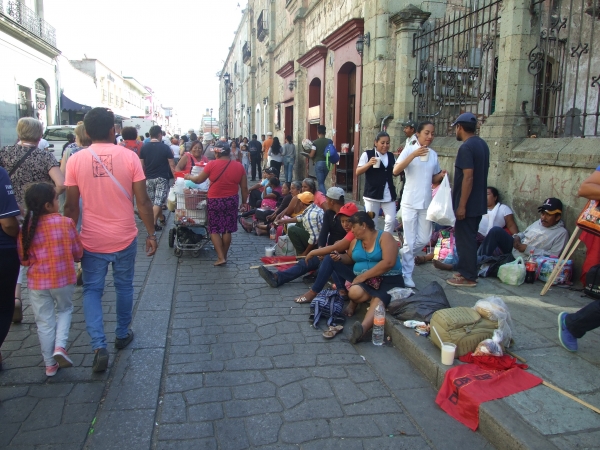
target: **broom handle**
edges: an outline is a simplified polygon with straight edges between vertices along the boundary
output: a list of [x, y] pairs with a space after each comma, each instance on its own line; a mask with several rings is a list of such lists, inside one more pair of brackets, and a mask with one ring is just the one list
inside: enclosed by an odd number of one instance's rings
[[[559, 258], [559, 260], [555, 266], [541, 292], [540, 295], [545, 295], [556, 278], [562, 269], [564, 263], [559, 267], [561, 260], [563, 260], [569, 249], [574, 240], [578, 234], [580, 230], [577, 226], [571, 236], [568, 242], [564, 248]], [[572, 254], [572, 251], [577, 247], [579, 240], [577, 243], [569, 255]]]
[[[283, 262], [270, 264], [262, 265], [265, 267], [271, 267], [283, 265], [295, 264], [299, 261], [286, 261], [288, 262]], [[262, 266], [259, 265], [257, 266], [251, 266], [250, 269], [256, 269]]]
[[543, 381], [543, 385], [544, 385], [552, 389], [569, 398], [586, 407], [599, 414], [600, 414], [600, 409], [599, 409], [592, 405], [578, 398], [558, 387], [546, 381]]

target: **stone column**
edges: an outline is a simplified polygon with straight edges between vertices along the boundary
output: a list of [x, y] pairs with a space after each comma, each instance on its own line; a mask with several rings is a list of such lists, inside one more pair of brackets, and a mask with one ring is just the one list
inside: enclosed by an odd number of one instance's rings
[[401, 123], [409, 118], [409, 113], [414, 111], [413, 81], [417, 76], [417, 70], [412, 53], [413, 49], [413, 36], [424, 22], [429, 18], [430, 13], [422, 10], [413, 5], [410, 5], [389, 18], [396, 25], [396, 58], [395, 81], [394, 106], [394, 121], [390, 125], [394, 136], [403, 136]]

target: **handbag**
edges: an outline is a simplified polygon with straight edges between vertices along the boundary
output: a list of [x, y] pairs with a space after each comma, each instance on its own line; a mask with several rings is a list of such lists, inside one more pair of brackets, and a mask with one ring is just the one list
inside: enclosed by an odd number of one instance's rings
[[596, 200], [589, 200], [583, 209], [578, 218], [576, 224], [578, 227], [596, 236], [600, 236], [600, 201]]
[[445, 175], [436, 194], [433, 198], [427, 210], [426, 219], [443, 226], [454, 226], [456, 219], [453, 208], [451, 189], [449, 183], [447, 174]]
[[383, 280], [383, 276], [377, 276], [368, 279], [364, 282], [366, 285], [374, 289], [378, 290]]
[[327, 325], [330, 326], [334, 321], [343, 320], [341, 315], [344, 302], [337, 290], [330, 290], [324, 289], [310, 302], [311, 317], [313, 321], [313, 326], [316, 328], [318, 322], [321, 317], [328, 318]]

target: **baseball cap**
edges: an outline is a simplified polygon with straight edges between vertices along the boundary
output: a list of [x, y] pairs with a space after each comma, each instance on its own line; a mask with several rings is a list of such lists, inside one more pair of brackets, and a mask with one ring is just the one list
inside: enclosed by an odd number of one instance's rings
[[417, 127], [416, 123], [415, 122], [411, 120], [408, 120], [400, 124], [404, 127], [408, 126], [413, 128], [416, 129]]
[[307, 204], [314, 202], [314, 194], [313, 194], [310, 192], [305, 192], [298, 194], [298, 198], [302, 203]]
[[537, 208], [539, 213], [544, 211], [550, 214], [555, 214], [559, 213], [562, 214], [563, 205], [560, 199], [554, 198], [547, 198], [544, 203], [544, 204]]
[[338, 214], [344, 215], [350, 217], [357, 213], [359, 211], [358, 210], [357, 206], [353, 203], [348, 203], [346, 204], [340, 208], [340, 210]]
[[474, 114], [470, 112], [466, 112], [458, 116], [456, 120], [451, 124], [452, 127], [456, 125], [458, 123], [471, 123], [475, 124], [477, 123], [477, 119]]
[[333, 186], [328, 189], [325, 196], [333, 200], [339, 200], [340, 198], [345, 196], [345, 194], [344, 190], [338, 187]]
[[230, 147], [228, 143], [225, 141], [223, 141], [219, 140], [214, 146], [215, 151], [230, 151]]
[[272, 136], [273, 134], [273, 133], [269, 131], [269, 132], [266, 133], [267, 136]]
[[263, 172], [267, 173], [268, 174], [273, 174], [274, 172], [274, 170], [272, 168], [268, 167], [264, 169], [263, 168]]

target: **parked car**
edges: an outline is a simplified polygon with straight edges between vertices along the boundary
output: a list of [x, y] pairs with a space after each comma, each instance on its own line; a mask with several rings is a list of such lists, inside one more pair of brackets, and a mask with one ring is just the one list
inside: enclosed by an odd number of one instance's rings
[[62, 157], [63, 146], [68, 142], [67, 136], [69, 133], [73, 133], [76, 126], [74, 125], [61, 125], [59, 126], [48, 126], [45, 131], [43, 137], [50, 145], [48, 150], [53, 152], [57, 160], [61, 161], [60, 160]]

